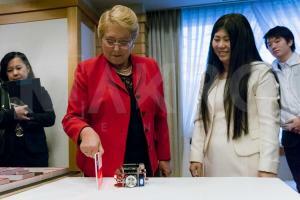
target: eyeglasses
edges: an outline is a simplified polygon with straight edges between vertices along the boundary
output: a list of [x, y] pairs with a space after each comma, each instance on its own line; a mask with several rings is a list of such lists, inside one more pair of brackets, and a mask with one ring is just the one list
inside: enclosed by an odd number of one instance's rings
[[105, 41], [105, 45], [111, 48], [113, 48], [117, 45], [122, 49], [128, 49], [130, 48], [132, 44], [132, 40], [118, 40], [110, 38], [103, 38], [103, 41]]

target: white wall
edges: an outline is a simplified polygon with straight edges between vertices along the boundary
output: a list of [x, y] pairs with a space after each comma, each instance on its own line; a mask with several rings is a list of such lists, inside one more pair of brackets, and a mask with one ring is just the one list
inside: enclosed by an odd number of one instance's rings
[[95, 35], [94, 31], [89, 28], [85, 23], [81, 23], [81, 60], [85, 60], [89, 58], [94, 57], [96, 53], [96, 48]]
[[54, 126], [46, 129], [47, 140], [49, 149], [49, 166], [57, 166], [67, 167], [69, 154], [68, 151], [68, 139], [62, 128], [61, 121], [66, 109], [68, 94], [68, 42], [67, 19], [56, 19], [54, 20], [49, 20], [5, 25], [0, 25], [0, 55], [1, 59], [7, 53], [11, 51], [19, 51], [25, 53], [31, 64], [36, 77], [41, 78], [41, 83], [48, 91], [52, 99], [52, 100], [56, 114], [56, 122]]

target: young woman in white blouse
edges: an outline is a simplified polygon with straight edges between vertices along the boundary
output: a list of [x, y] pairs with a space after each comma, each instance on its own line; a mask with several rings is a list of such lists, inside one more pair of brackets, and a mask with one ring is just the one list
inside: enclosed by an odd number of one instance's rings
[[252, 30], [248, 21], [242, 14], [227, 14], [218, 19], [213, 28], [212, 32], [206, 72], [201, 82], [201, 87], [199, 97], [199, 101], [191, 147], [190, 164], [190, 169], [192, 176], [276, 176], [279, 162], [279, 142], [278, 138], [279, 128], [279, 122], [278, 85], [270, 66], [262, 62], [256, 47]]

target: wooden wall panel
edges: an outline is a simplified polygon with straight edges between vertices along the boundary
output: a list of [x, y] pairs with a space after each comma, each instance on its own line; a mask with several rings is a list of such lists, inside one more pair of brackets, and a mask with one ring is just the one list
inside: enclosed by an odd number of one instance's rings
[[67, 17], [67, 13], [66, 9], [53, 9], [55, 10], [36, 11], [30, 12], [16, 13], [4, 15], [0, 15], [0, 25], [18, 23], [28, 22], [37, 21], [54, 19], [65, 18]]

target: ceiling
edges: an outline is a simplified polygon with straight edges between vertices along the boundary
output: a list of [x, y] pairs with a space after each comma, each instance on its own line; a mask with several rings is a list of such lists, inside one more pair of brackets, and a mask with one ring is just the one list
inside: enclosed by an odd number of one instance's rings
[[118, 4], [127, 5], [127, 6], [142, 9], [145, 11], [159, 10], [172, 9], [182, 7], [184, 7], [202, 5], [222, 4], [231, 3], [236, 3], [250, 1], [255, 1], [253, 0], [83, 0], [86, 2], [98, 12], [100, 12], [106, 9]]
[[[244, 2], [255, 1], [259, 1], [257, 0], [82, 0], [87, 4], [88, 4], [90, 8], [94, 11], [96, 15], [101, 15], [102, 12], [107, 9], [111, 8], [113, 6], [118, 4], [125, 5], [132, 8], [135, 12], [143, 12], [147, 11], [160, 10], [173, 9], [181, 7], [202, 6], [221, 4], [239, 3]], [[43, 0], [0, 0], [0, 4], [9, 4], [25, 2], [36, 1], [45, 1]], [[262, 1], [264, 0], [259, 0]]]

